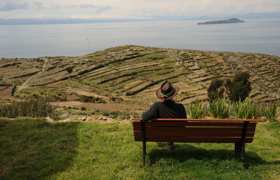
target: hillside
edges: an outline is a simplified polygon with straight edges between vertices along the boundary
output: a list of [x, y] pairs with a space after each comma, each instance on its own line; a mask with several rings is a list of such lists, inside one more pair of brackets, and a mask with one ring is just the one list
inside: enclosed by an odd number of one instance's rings
[[[135, 109], [139, 109], [155, 100], [154, 92], [162, 81], [169, 80], [175, 83], [180, 90], [177, 99], [185, 104], [197, 101], [207, 101], [207, 89], [211, 81], [216, 78], [232, 78], [235, 73], [239, 71], [248, 71], [251, 76], [251, 80], [253, 89], [250, 96], [255, 102], [268, 102], [280, 100], [280, 57], [261, 54], [222, 52], [210, 52], [190, 50], [184, 50], [157, 48], [153, 48], [138, 46], [121, 46], [78, 57], [49, 57], [30, 59], [4, 59], [0, 60], [0, 79], [6, 83], [11, 84], [16, 84], [15, 96], [19, 98], [30, 96], [52, 96], [54, 101], [75, 101], [88, 100], [92, 102], [112, 104], [124, 104]], [[12, 99], [6, 91], [2, 94], [0, 99]]]

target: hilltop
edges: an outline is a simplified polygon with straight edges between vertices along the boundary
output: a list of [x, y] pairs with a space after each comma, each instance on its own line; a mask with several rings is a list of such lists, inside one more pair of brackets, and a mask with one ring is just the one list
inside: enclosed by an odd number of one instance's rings
[[146, 47], [129, 45], [111, 48], [82, 56], [74, 57], [50, 57], [26, 59], [27, 58], [8, 59], [2, 58], [0, 61], [0, 79], [7, 84], [12, 84], [17, 85], [13, 92], [14, 97], [11, 96], [13, 89], [12, 87], [0, 88], [0, 93], [2, 101], [11, 100], [17, 98], [23, 98], [31, 96], [49, 96], [59, 106], [61, 101], [72, 101], [61, 105], [77, 105], [77, 101], [84, 102], [95, 102], [92, 106], [105, 109], [128, 110], [132, 109], [141, 110], [155, 100], [154, 92], [162, 81], [168, 80], [174, 83], [180, 90], [176, 99], [185, 104], [197, 101], [207, 101], [207, 89], [211, 81], [218, 78], [232, 78], [236, 72], [245, 71], [249, 72], [251, 76], [251, 80], [253, 89], [249, 97], [256, 102], [271, 102], [280, 100], [280, 57], [262, 54], [225, 52], [212, 52], [192, 50], [184, 50]]
[[232, 19], [219, 20], [215, 21], [211, 21], [201, 22], [197, 24], [200, 25], [204, 25], [219, 24], [225, 24], [238, 23], [242, 23], [246, 22], [237, 18], [230, 18]]

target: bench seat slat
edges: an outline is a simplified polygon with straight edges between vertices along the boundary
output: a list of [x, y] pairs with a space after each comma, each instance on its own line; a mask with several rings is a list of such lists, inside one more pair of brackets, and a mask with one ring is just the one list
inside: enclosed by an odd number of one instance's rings
[[[160, 128], [162, 129], [147, 129], [146, 132], [146, 139], [148, 140], [151, 135], [166, 136], [201, 136], [208, 137], [215, 136], [226, 137], [233, 136], [237, 136], [241, 138], [241, 130], [235, 131], [237, 130], [230, 130], [228, 131], [224, 129], [217, 130], [209, 129], [198, 131], [196, 129], [192, 129], [188, 130], [182, 129], [181, 130], [177, 129], [176, 131], [165, 131], [167, 130]], [[256, 131], [249, 131], [246, 133], [246, 137], [253, 137], [255, 132]], [[135, 135], [142, 136], [143, 136], [142, 132], [140, 131], [135, 131]]]
[[[145, 122], [146, 126], [152, 126], [156, 127], [167, 126], [169, 127], [174, 126], [214, 126], [231, 127], [238, 127], [242, 128], [243, 127], [243, 123], [225, 123], [201, 122], [188, 122], [184, 121], [180, 122], [174, 121], [176, 122], [169, 122], [161, 121], [157, 122], [156, 121], [152, 122]], [[141, 123], [137, 121], [135, 122], [133, 122], [133, 126], [137, 129], [141, 128]], [[256, 126], [256, 123], [249, 123], [247, 128]]]
[[[167, 129], [177, 128], [194, 129], [203, 129], [201, 128], [208, 129], [237, 129], [241, 130], [243, 127], [244, 126], [238, 125], [232, 126], [228, 126], [222, 125], [224, 126], [210, 125], [185, 125], [177, 126], [161, 125], [156, 125], [146, 124], [145, 127], [148, 128], [169, 128]], [[142, 128], [140, 123], [134, 125], [134, 130], [141, 130]], [[254, 124], [249, 124], [247, 128], [249, 131], [253, 129], [255, 129], [256, 125]]]
[[[238, 137], [231, 137], [227, 138], [221, 137], [210, 138], [202, 137], [188, 137], [190, 138], [182, 137], [160, 137], [156, 136], [158, 137], [150, 137], [148, 141], [151, 142], [210, 142], [208, 143], [213, 142], [217, 143], [222, 142], [220, 143], [225, 142], [230, 143], [239, 142], [240, 140], [240, 138]], [[253, 138], [246, 138], [245, 141], [247, 143], [251, 143], [253, 140]], [[142, 137], [141, 139], [135, 138], [135, 141], [142, 141]]]

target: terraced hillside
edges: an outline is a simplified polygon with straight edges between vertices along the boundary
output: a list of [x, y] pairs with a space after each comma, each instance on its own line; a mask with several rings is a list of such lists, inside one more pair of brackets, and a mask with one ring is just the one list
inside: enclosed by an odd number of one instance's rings
[[108, 103], [123, 103], [131, 106], [142, 107], [150, 103], [155, 100], [154, 92], [162, 81], [169, 80], [174, 83], [180, 90], [177, 99], [185, 104], [197, 101], [207, 101], [207, 89], [211, 81], [216, 78], [232, 78], [235, 73], [241, 71], [246, 71], [250, 72], [253, 89], [250, 95], [252, 99], [258, 102], [267, 102], [280, 100], [280, 57], [260, 54], [220, 52], [207, 52], [191, 50], [183, 50], [156, 48], [152, 48], [137, 46], [121, 46], [90, 54], [84, 56], [74, 57], [48, 57], [32, 59], [4, 59], [0, 60], [0, 79], [8, 83], [16, 85], [15, 96], [20, 98], [26, 96], [39, 96], [44, 95], [53, 97], [56, 101], [73, 101], [80, 100], [84, 97], [91, 97], [90, 101]]

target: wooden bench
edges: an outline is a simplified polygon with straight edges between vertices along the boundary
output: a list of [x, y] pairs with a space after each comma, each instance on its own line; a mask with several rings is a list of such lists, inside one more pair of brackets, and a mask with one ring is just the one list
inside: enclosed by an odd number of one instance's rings
[[257, 123], [263, 121], [255, 120], [231, 120], [227, 119], [221, 120], [204, 120], [170, 119], [156, 119], [149, 122], [145, 122], [140, 120], [133, 121], [133, 126], [135, 141], [142, 141], [143, 147], [143, 163], [145, 166], [146, 152], [146, 142], [179, 142], [202, 143], [234, 143], [235, 147], [235, 156], [243, 160], [245, 152], [245, 144], [253, 142], [256, 126]]

